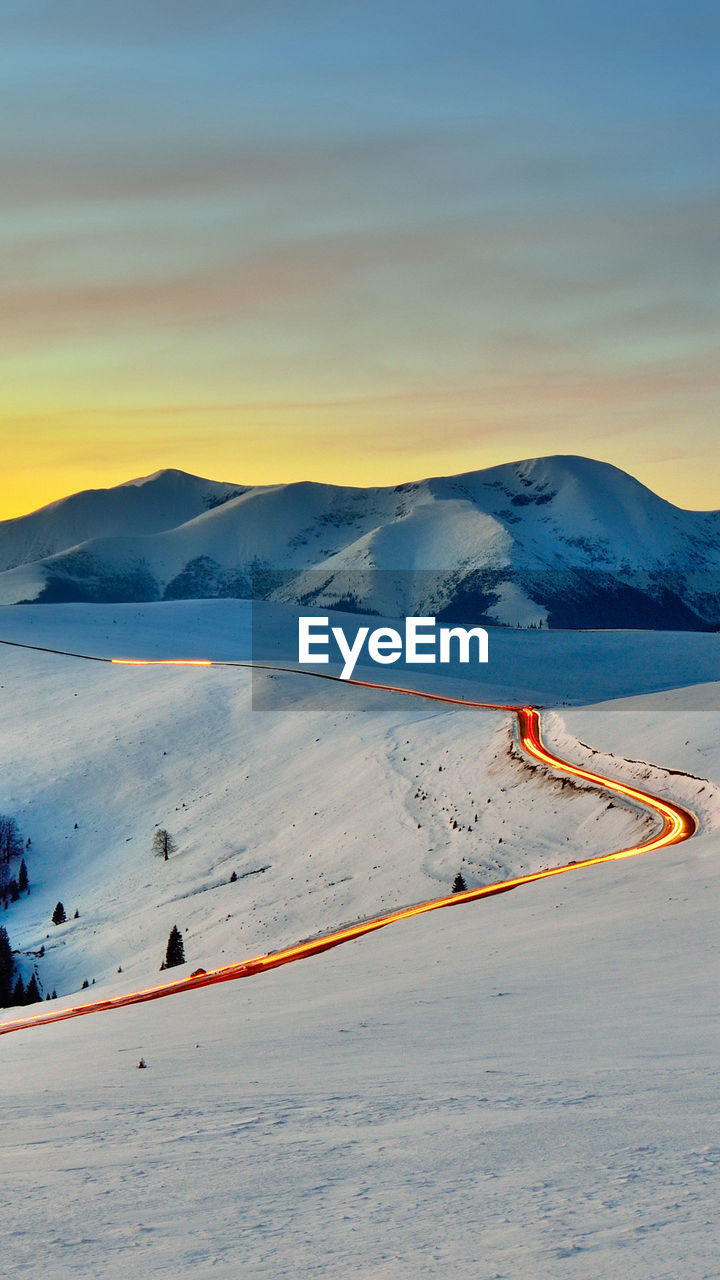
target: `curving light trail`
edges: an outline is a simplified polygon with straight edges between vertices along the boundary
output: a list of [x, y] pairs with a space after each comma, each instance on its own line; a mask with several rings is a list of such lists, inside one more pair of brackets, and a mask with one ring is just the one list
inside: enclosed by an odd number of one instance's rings
[[[602, 863], [636, 856], [684, 841], [696, 832], [698, 824], [694, 814], [675, 803], [573, 764], [554, 754], [542, 741], [539, 711], [534, 707], [473, 701], [409, 688], [353, 679], [346, 680], [327, 674], [277, 666], [240, 662], [218, 662], [200, 659], [96, 659], [118, 665], [136, 666], [245, 667], [302, 675], [469, 708], [506, 711], [516, 716], [520, 745], [525, 753], [556, 772], [582, 779], [607, 791], [614, 792], [658, 814], [662, 820], [662, 831], [645, 842], [622, 850], [577, 861], [412, 905], [329, 933], [284, 949], [145, 989], [58, 1010], [49, 1010], [0, 1025], [0, 1035], [90, 1014], [147, 1002], [207, 986], [248, 977], [321, 953], [402, 920], [510, 891], [520, 886]], [[40, 647], [1, 641], [18, 647], [40, 649]], [[91, 655], [68, 654], [74, 658], [87, 658]], [[56, 654], [65, 651], [45, 650]]]

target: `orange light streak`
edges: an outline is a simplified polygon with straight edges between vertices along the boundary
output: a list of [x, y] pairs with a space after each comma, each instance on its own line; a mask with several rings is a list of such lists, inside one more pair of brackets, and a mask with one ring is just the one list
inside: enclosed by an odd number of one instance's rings
[[137, 667], [140, 666], [175, 666], [208, 667], [215, 665], [211, 660], [201, 659], [159, 659], [155, 660], [145, 659], [126, 659], [112, 658], [110, 660], [111, 664]]
[[[342, 680], [336, 676], [268, 665], [260, 668], [308, 676], [470, 708], [509, 711], [517, 718], [520, 745], [526, 753], [555, 771], [576, 777], [621, 795], [659, 814], [663, 821], [662, 831], [644, 843], [622, 850], [577, 861], [406, 907], [366, 921], [360, 922], [273, 953], [264, 954], [197, 975], [82, 1005], [42, 1013], [0, 1025], [0, 1035], [81, 1016], [146, 1002], [186, 991], [252, 976], [323, 952], [405, 919], [507, 892], [523, 885], [607, 862], [636, 856], [686, 840], [698, 830], [697, 820], [689, 810], [651, 794], [570, 763], [553, 754], [542, 741], [539, 712], [535, 707], [494, 704], [450, 697], [408, 688], [358, 680]], [[261, 664], [220, 662], [201, 659], [171, 660], [109, 659], [115, 665], [140, 666], [222, 666], [261, 667]]]

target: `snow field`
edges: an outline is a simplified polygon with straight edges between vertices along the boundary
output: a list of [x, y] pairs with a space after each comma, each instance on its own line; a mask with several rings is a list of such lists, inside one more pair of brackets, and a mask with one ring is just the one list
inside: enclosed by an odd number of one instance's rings
[[711, 1011], [720, 974], [714, 939], [717, 861], [681, 867], [679, 848], [662, 869], [650, 858], [590, 869], [502, 897], [405, 923], [309, 962], [240, 983], [10, 1037], [3, 1042], [8, 1128], [0, 1157], [7, 1169], [4, 1256], [10, 1275], [36, 1267], [51, 1278], [173, 1274], [261, 1278], [447, 1276], [476, 1280], [529, 1275], [542, 1280], [590, 1280], [617, 1273], [635, 1280], [710, 1280], [717, 1272], [716, 1210], [720, 1153], [716, 1121], [718, 1028]]
[[[2, 1038], [5, 1123], [0, 1152], [5, 1179], [3, 1266], [9, 1276], [126, 1278], [127, 1274], [282, 1280], [300, 1277], [592, 1280], [614, 1274], [630, 1280], [716, 1280], [720, 1148], [717, 1115], [720, 954], [717, 947], [718, 687], [703, 686], [554, 711], [545, 717], [547, 738], [561, 753], [688, 803], [704, 822], [700, 836], [659, 853], [582, 870], [481, 902], [407, 921], [322, 956], [251, 979]], [[543, 866], [562, 848], [606, 850], [636, 839], [645, 820], [601, 795], [563, 787], [513, 758], [507, 718], [489, 713], [438, 710], [397, 697], [379, 699], [378, 712], [316, 705], [309, 693], [283, 712], [253, 711], [247, 672], [116, 669], [11, 649], [2, 652], [2, 803], [34, 838], [29, 863], [32, 892], [4, 916], [13, 942], [28, 948], [50, 932], [42, 965], [68, 993], [95, 975], [97, 996], [155, 981], [170, 924], [185, 926], [190, 965], [227, 961], [340, 922], [344, 913], [377, 911], [377, 896], [428, 897], [458, 869], [479, 880], [528, 860]], [[570, 637], [555, 636], [554, 661], [593, 696], [635, 670], [640, 683], [682, 671], [682, 650], [667, 636], [667, 667], [643, 667], [641, 646], [618, 678], [614, 637], [583, 638], [584, 656]], [[125, 617], [124, 643], [139, 646], [205, 642], [201, 613], [163, 611], [146, 618], [91, 611], [98, 647], [114, 616]], [[13, 625], [80, 648], [88, 613], [68, 605], [69, 612], [16, 610]], [[167, 865], [151, 856], [150, 843], [157, 820], [174, 832], [180, 848]], [[81, 916], [56, 930], [46, 922], [58, 896]], [[508, 659], [505, 692], [523, 673]], [[548, 664], [538, 677], [552, 695]]]
[[[504, 713], [451, 709], [386, 695], [378, 712], [315, 709], [265, 713], [252, 710], [249, 671], [221, 669], [127, 668], [11, 649], [6, 657], [1, 696], [17, 710], [4, 736], [0, 809], [16, 815], [22, 832], [33, 841], [27, 858], [32, 888], [4, 917], [27, 978], [42, 946], [46, 950], [37, 967], [43, 991], [78, 992], [84, 981], [121, 991], [154, 983], [172, 924], [183, 931], [188, 968], [208, 968], [281, 947], [356, 920], [449, 892], [457, 870], [471, 886], [635, 843], [652, 830], [652, 818], [585, 788], [563, 783], [522, 760], [513, 748], [509, 717]], [[159, 825], [171, 831], [178, 847], [167, 863], [152, 854], [152, 837]], [[64, 903], [68, 923], [53, 927], [49, 918], [58, 899]], [[272, 681], [302, 681], [300, 677], [272, 676]]]

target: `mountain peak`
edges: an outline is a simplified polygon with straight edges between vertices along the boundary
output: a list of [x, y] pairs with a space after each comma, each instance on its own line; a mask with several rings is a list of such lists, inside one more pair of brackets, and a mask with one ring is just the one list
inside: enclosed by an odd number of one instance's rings
[[233, 485], [211, 480], [177, 468], [163, 468], [146, 476], [138, 477], [124, 482], [117, 488], [140, 488], [150, 485], [166, 484], [185, 485], [202, 485], [214, 487], [222, 487], [233, 488]]
[[714, 514], [678, 510], [612, 464], [577, 455], [555, 455], [509, 463], [459, 475], [394, 486], [366, 488], [307, 483], [240, 488], [169, 468], [106, 490], [87, 491], [0, 527], [0, 601], [119, 601], [246, 596], [261, 583], [263, 593], [332, 607], [343, 602], [386, 614], [443, 612], [502, 624], [696, 629], [720, 625], [720, 529]]

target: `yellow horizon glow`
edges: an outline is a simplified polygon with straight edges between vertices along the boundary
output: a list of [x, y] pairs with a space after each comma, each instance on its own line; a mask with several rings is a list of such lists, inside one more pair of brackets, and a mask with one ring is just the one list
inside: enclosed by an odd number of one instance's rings
[[187, 407], [161, 409], [26, 415], [0, 426], [5, 462], [0, 479], [0, 520], [21, 516], [83, 490], [108, 488], [172, 467], [213, 480], [248, 485], [271, 485], [305, 481], [359, 487], [391, 486], [432, 476], [450, 475], [552, 454], [578, 454], [617, 465], [671, 503], [687, 509], [710, 510], [718, 508], [718, 469], [711, 456], [679, 455], [671, 441], [684, 438], [680, 424], [669, 418], [655, 450], [648, 448], [649, 429], [601, 431], [606, 404], [584, 411], [584, 430], [570, 426], [579, 406], [573, 401], [553, 415], [545, 406], [532, 422], [532, 406], [517, 402], [480, 414], [470, 395], [373, 399], [320, 404]]

